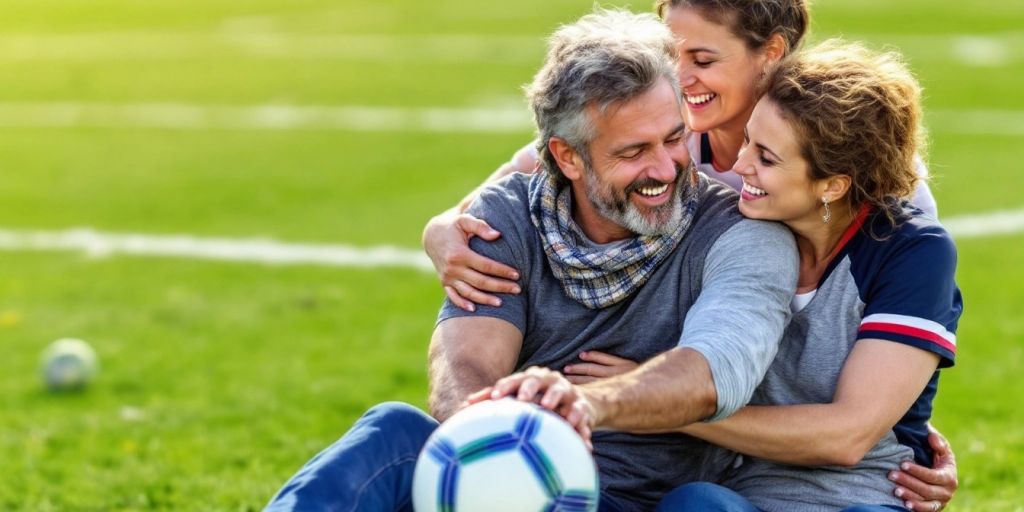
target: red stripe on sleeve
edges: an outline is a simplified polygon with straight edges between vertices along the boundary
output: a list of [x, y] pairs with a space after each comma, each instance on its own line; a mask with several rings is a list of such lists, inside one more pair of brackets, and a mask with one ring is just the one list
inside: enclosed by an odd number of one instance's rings
[[918, 338], [935, 343], [955, 354], [956, 352], [956, 346], [938, 334], [931, 331], [903, 325], [897, 324], [874, 322], [870, 322], [861, 325], [860, 331], [875, 331], [888, 332]]

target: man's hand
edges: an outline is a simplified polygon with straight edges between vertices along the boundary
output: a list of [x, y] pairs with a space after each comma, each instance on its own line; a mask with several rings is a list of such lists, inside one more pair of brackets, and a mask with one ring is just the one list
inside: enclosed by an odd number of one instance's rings
[[531, 367], [525, 371], [500, 379], [492, 386], [473, 393], [467, 400], [468, 403], [475, 403], [490, 399], [494, 400], [513, 395], [517, 400], [536, 403], [560, 415], [579, 433], [587, 447], [592, 450], [591, 433], [598, 417], [594, 404], [588, 400], [582, 390], [559, 373], [542, 367]]
[[911, 462], [904, 462], [901, 466], [901, 470], [891, 472], [889, 478], [897, 484], [894, 494], [904, 500], [906, 507], [912, 510], [930, 512], [942, 510], [948, 505], [958, 487], [958, 477], [955, 456], [944, 436], [929, 424], [929, 443], [934, 451], [932, 468], [927, 468]]

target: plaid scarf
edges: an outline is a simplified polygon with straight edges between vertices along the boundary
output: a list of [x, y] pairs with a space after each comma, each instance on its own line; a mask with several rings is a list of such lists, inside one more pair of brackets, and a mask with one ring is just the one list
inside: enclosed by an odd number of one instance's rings
[[591, 309], [598, 309], [610, 306], [627, 298], [646, 282], [652, 274], [677, 246], [691, 225], [698, 203], [700, 189], [705, 185], [693, 168], [689, 168], [690, 177], [678, 191], [682, 198], [683, 212], [681, 226], [673, 234], [634, 236], [611, 248], [594, 247], [576, 226], [571, 216], [571, 186], [557, 190], [557, 180], [551, 172], [538, 171], [530, 181], [529, 198], [531, 217], [542, 238], [543, 247], [555, 277], [560, 281], [565, 292], [573, 299]]

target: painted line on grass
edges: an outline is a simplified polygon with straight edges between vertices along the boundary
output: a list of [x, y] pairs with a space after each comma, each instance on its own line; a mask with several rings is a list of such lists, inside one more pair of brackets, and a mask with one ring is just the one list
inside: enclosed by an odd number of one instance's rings
[[314, 265], [344, 267], [399, 267], [433, 271], [430, 261], [422, 251], [386, 246], [362, 248], [345, 245], [298, 243], [287, 243], [260, 238], [240, 239], [183, 235], [157, 235], [102, 232], [84, 228], [59, 231], [0, 229], [0, 250], [17, 251], [59, 251], [80, 252], [90, 257], [103, 258], [117, 255], [148, 256], [258, 263], [273, 265]]
[[406, 36], [390, 34], [322, 34], [316, 35], [266, 32], [242, 33], [172, 33], [107, 32], [75, 34], [30, 34], [0, 35], [0, 62], [129, 60], [136, 61], [164, 61], [171, 60], [251, 57], [263, 59], [310, 60], [343, 60], [357, 62], [377, 62], [464, 63], [497, 62], [539, 63], [543, 55], [545, 40], [541, 35], [438, 34], [423, 36]]
[[[267, 239], [241, 239], [206, 237], [186, 235], [158, 235], [102, 232], [83, 228], [60, 231], [0, 229], [0, 250], [15, 251], [57, 251], [80, 252], [90, 257], [103, 258], [121, 255], [180, 258], [277, 265], [310, 265], [364, 268], [391, 267], [409, 268], [427, 272], [434, 272], [428, 257], [419, 250], [398, 248], [393, 246], [359, 247], [332, 244], [288, 243]], [[963, 239], [1012, 234], [1024, 232], [1024, 208], [948, 218], [942, 222], [957, 239]]]
[[[18, 34], [0, 35], [0, 61], [7, 62], [50, 60], [67, 61], [207, 59], [218, 56], [246, 56], [255, 58], [300, 60], [335, 59], [362, 62], [441, 62], [464, 63], [495, 62], [539, 63], [545, 48], [545, 34], [501, 34], [457, 33], [410, 35], [387, 33], [341, 34], [301, 34], [269, 29], [257, 23], [254, 30], [229, 27], [219, 32], [153, 32], [119, 31], [79, 33]], [[873, 44], [898, 47], [909, 56], [933, 62], [955, 60], [968, 67], [999, 67], [1024, 60], [1024, 32], [1010, 31], [997, 33], [948, 33], [926, 34], [884, 33], [851, 33], [842, 35], [849, 40], [866, 40]]]
[[996, 211], [982, 214], [972, 214], [941, 219], [942, 223], [956, 239], [964, 239], [1013, 234], [1024, 232], [1024, 209]]
[[935, 110], [926, 110], [927, 127], [930, 132], [971, 135], [998, 135], [1019, 137], [1024, 135], [1024, 110], [1004, 110], [982, 109], [959, 110], [947, 109], [937, 109]]
[[[410, 108], [391, 106], [331, 105], [307, 105], [303, 106], [275, 104], [242, 106], [177, 103], [135, 103], [129, 104], [78, 102], [33, 103], [15, 102], [0, 102], [0, 128], [142, 128], [188, 130], [312, 130], [378, 132], [474, 133], [529, 133], [534, 127], [527, 108], [518, 104], [485, 108], [465, 107], [428, 107]], [[935, 133], [1024, 136], [1024, 110], [940, 110], [927, 111], [929, 129]]]
[[57, 103], [0, 103], [0, 127], [86, 128], [143, 128], [193, 130], [327, 130], [377, 132], [457, 132], [512, 133], [528, 131], [533, 127], [526, 107], [466, 108], [428, 107], [418, 108], [355, 106], [327, 106], [257, 105], [253, 106], [201, 105], [178, 103], [152, 103], [130, 104], [61, 102]]

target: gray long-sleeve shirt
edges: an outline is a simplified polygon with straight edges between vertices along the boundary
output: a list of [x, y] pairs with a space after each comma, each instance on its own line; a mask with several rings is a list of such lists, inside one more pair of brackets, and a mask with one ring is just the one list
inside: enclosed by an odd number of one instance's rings
[[[503, 234], [496, 242], [472, 241], [474, 251], [517, 268], [522, 274], [520, 295], [502, 295], [502, 307], [479, 306], [475, 313], [465, 312], [446, 300], [438, 320], [475, 314], [502, 319], [516, 326], [525, 337], [516, 368], [538, 365], [558, 369], [577, 361], [580, 351], [598, 350], [641, 362], [678, 345], [695, 349], [708, 360], [718, 395], [718, 409], [713, 418], [727, 417], [746, 404], [776, 353], [797, 280], [798, 258], [791, 233], [781, 225], [745, 219], [736, 211], [737, 193], [702, 176], [700, 205], [690, 229], [677, 248], [633, 296], [608, 308], [592, 310], [568, 297], [553, 274], [529, 214], [527, 189], [530, 176], [514, 174], [485, 190], [469, 210]], [[593, 437], [602, 491], [636, 503], [637, 510], [651, 509], [664, 494], [682, 483], [718, 477], [730, 459], [728, 452], [684, 435], [637, 435], [620, 432], [599, 432]]]

